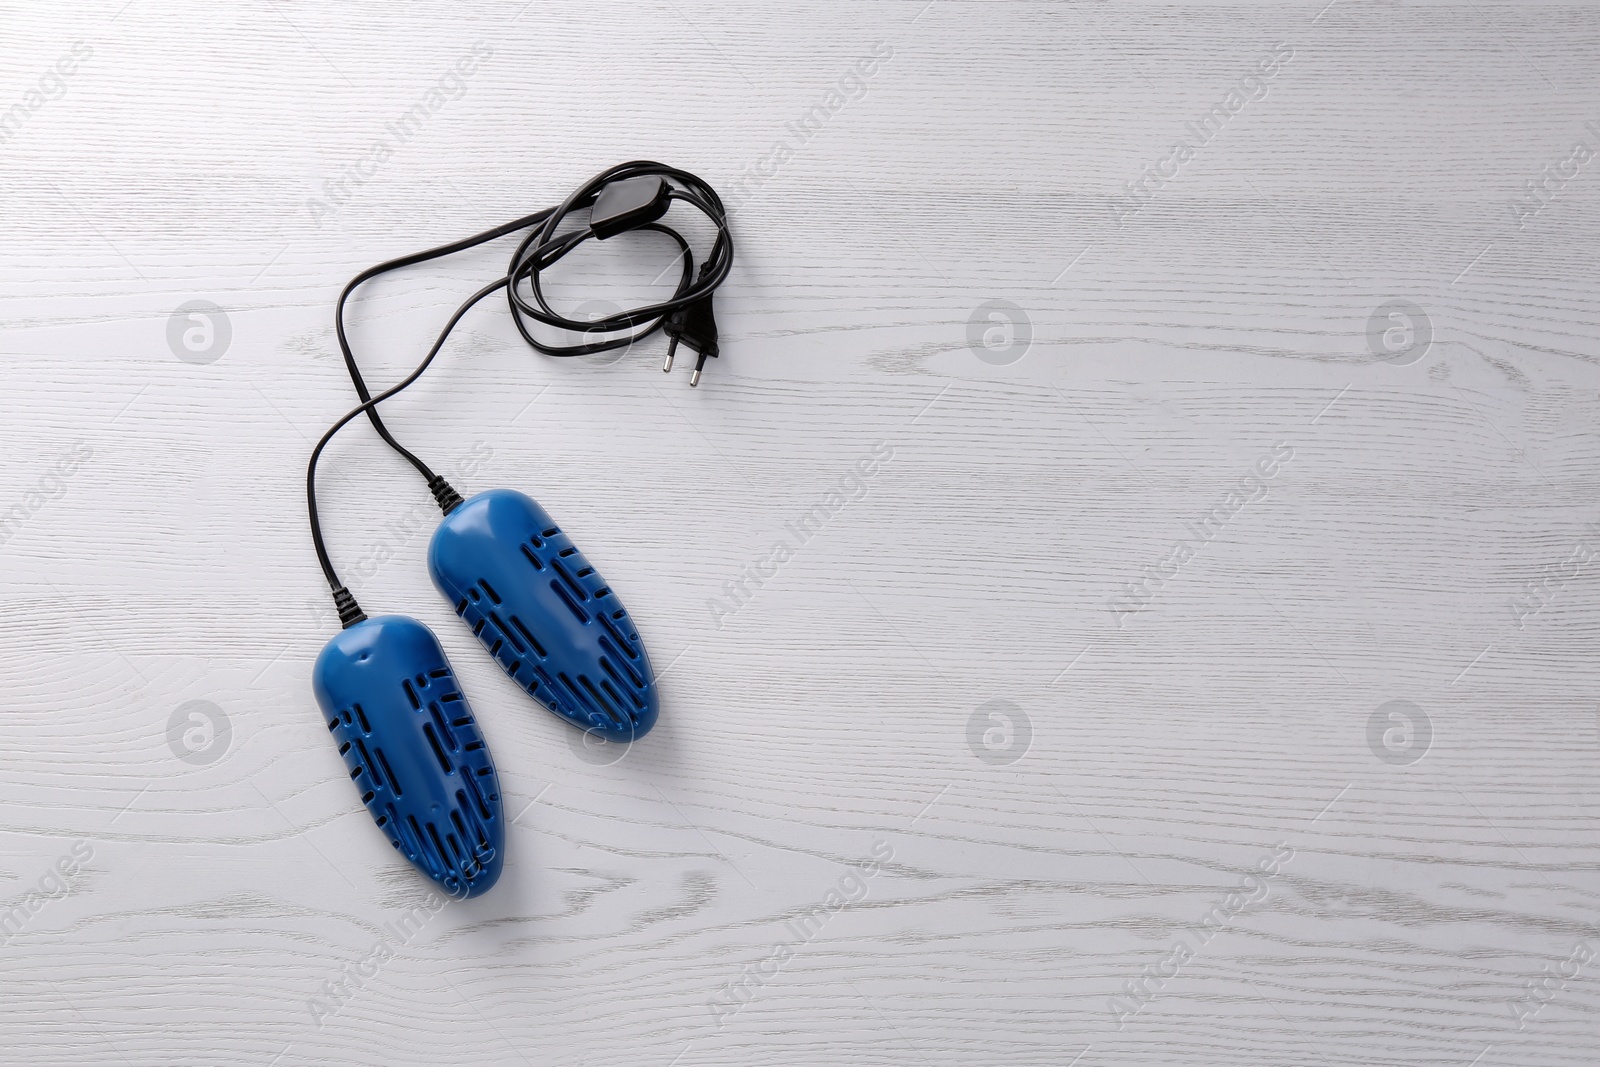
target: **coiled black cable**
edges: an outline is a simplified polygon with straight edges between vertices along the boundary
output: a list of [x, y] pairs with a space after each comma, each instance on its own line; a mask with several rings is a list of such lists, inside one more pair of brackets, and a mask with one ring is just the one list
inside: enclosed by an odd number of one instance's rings
[[[314, 548], [345, 627], [366, 617], [338, 578], [326, 549], [316, 498], [316, 467], [327, 445], [343, 427], [364, 412], [381, 438], [422, 475], [443, 511], [448, 514], [461, 500], [449, 483], [395, 439], [377, 411], [378, 405], [412, 385], [427, 370], [462, 317], [483, 298], [505, 287], [513, 320], [528, 345], [545, 354], [564, 357], [592, 354], [629, 346], [661, 328], [671, 337], [666, 370], [679, 341], [697, 350], [699, 358], [690, 384], [697, 384], [706, 359], [717, 355], [715, 320], [711, 310], [712, 295], [731, 269], [733, 249], [723, 202], [712, 187], [694, 174], [653, 161], [632, 161], [605, 170], [574, 191], [563, 203], [458, 241], [392, 259], [361, 271], [345, 286], [336, 303], [336, 336], [347, 369], [362, 403], [335, 422], [314, 447], [307, 468], [308, 515]], [[347, 302], [360, 285], [390, 271], [458, 253], [533, 226], [514, 251], [506, 275], [471, 295], [450, 317], [423, 360], [404, 380], [375, 396], [370, 392], [349, 344], [344, 319]], [[665, 234], [677, 244], [682, 258], [681, 276], [672, 297], [596, 320], [577, 322], [551, 308], [540, 284], [540, 275], [590, 238], [600, 239], [631, 230], [649, 230]], [[683, 201], [706, 215], [718, 229], [716, 237], [697, 274], [690, 243], [672, 226], [656, 221], [673, 201]], [[554, 344], [537, 338], [529, 320], [549, 327], [589, 335], [628, 332], [623, 336], [572, 344]], [[655, 197], [647, 203], [629, 202], [627, 195], [614, 198], [624, 206], [614, 214], [598, 218], [597, 202], [607, 190], [623, 190], [625, 181]], [[590, 224], [562, 232], [563, 225], [574, 212], [591, 210]]]

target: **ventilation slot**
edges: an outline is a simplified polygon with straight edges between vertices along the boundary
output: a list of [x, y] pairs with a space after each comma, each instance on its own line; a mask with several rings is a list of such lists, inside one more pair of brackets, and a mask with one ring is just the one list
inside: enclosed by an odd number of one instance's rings
[[526, 653], [526, 648], [516, 634], [509, 629], [506, 625], [495, 613], [491, 612], [489, 618], [497, 628], [509, 638], [513, 646], [519, 654]]
[[616, 724], [616, 717], [602, 704], [598, 705], [579, 690], [578, 686], [564, 673], [559, 673], [558, 677], [565, 687], [574, 696], [574, 703], [577, 709], [587, 712], [591, 722], [606, 718]]
[[403, 794], [402, 787], [394, 773], [382, 750], [374, 748], [375, 766], [381, 767], [384, 774], [396, 798], [400, 798]]
[[622, 687], [629, 692], [637, 706], [644, 707], [637, 695], [637, 690], [642, 689], [644, 685], [643, 678], [626, 662], [622, 662], [622, 667], [627, 673], [626, 679], [619, 673], [613, 660], [616, 656], [614, 648], [608, 640], [602, 638], [601, 645], [611, 654], [599, 656], [599, 661], [603, 669]]
[[364, 734], [370, 735], [372, 731], [371, 726], [360, 704], [354, 704], [353, 709]]
[[634, 648], [634, 644], [622, 631], [610, 617], [603, 613], [599, 617], [603, 626], [616, 640], [618, 644], [629, 659], [637, 660], [639, 656], [638, 651]]
[[544, 565], [533, 552], [526, 546], [522, 546], [521, 550], [523, 554], [534, 567], [538, 571], [544, 571]]
[[453, 765], [443, 748], [431, 722], [425, 722], [422, 728], [444, 772], [448, 774], [453, 771]]
[[458, 837], [462, 841], [467, 842], [475, 855], [471, 858], [463, 856], [464, 861], [461, 866], [464, 875], [470, 880], [482, 871], [482, 865], [475, 856], [484, 849], [482, 844], [474, 845], [458, 810], [451, 811], [451, 819], [456, 828], [457, 833], [449, 838], [454, 847]]
[[619, 709], [615, 708], [605, 698], [586, 675], [578, 675], [578, 682], [591, 697], [594, 705], [598, 707], [610, 718], [620, 726], [626, 721]]
[[430, 822], [426, 824], [427, 832], [435, 848], [443, 870], [453, 874], [455, 866], [445, 845], [441, 838], [435, 825]]
[[589, 600], [589, 594], [558, 560], [552, 560], [552, 566], [556, 573], [573, 592], [578, 596], [581, 601]]
[[433, 877], [440, 877], [444, 873], [438, 860], [434, 855], [415, 816], [407, 814], [406, 823], [411, 831], [415, 858]]
[[550, 697], [545, 702], [559, 713], [576, 710], [575, 694], [569, 694], [556, 685], [555, 681], [541, 668], [536, 668], [536, 673], [540, 680], [544, 682], [550, 693]]
[[414, 710], [420, 710], [422, 706], [419, 698], [409, 679], [405, 679], [402, 683], [407, 696]]
[[452, 732], [446, 725], [438, 703], [430, 704], [430, 714], [439, 734], [451, 751], [457, 751], [459, 746]]
[[525, 626], [517, 616], [513, 615], [510, 619], [511, 624], [515, 629], [528, 643], [529, 647], [541, 658], [546, 658], [547, 654], [544, 648]]
[[474, 853], [481, 857], [486, 852], [492, 853], [487, 830], [463, 790], [456, 793], [457, 807], [452, 813], [452, 817], [461, 831], [463, 840], [476, 843], [472, 846]]
[[[600, 684], [602, 689], [606, 692], [617, 707], [624, 708], [627, 702], [622, 699], [611, 685], [610, 681], [602, 679]], [[643, 706], [641, 702], [635, 696], [633, 703], [642, 710]], [[628, 712], [629, 718], [633, 719], [634, 717], [631, 712]]]
[[[476, 809], [483, 819], [491, 818], [491, 813], [472, 775], [467, 775], [462, 778], [464, 788], [462, 792], [466, 795], [471, 797], [473, 803], [467, 806]], [[492, 769], [485, 767], [478, 770], [479, 775], [487, 774]]]
[[499, 605], [502, 602], [499, 596], [486, 580], [480, 579], [479, 585], [495, 605]]
[[356, 743], [363, 765], [369, 769], [372, 775], [374, 786], [380, 788], [384, 786], [384, 781], [378, 772], [377, 766], [372, 760], [364, 743], [358, 739]]
[[[526, 691], [537, 700], [541, 705], [549, 710], [558, 714], [565, 714], [553, 696], [549, 696], [539, 690], [539, 680], [530, 677]], [[549, 692], [548, 685], [545, 692]]]
[[559, 581], [551, 581], [550, 586], [561, 598], [581, 623], [587, 624], [590, 620], [586, 611], [576, 602]]

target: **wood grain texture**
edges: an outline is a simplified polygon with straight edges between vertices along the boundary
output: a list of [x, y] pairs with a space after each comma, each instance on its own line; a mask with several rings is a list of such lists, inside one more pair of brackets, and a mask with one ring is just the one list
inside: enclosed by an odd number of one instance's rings
[[[1600, 1025], [1600, 942], [1600, 669], [1600, 313], [1600, 160], [1566, 165], [1579, 141], [1600, 152], [1600, 6], [1590, 3], [994, 3], [308, 4], [7, 5], [0, 40], [0, 164], [4, 406], [0, 510], [29, 513], [0, 547], [0, 911], [38, 904], [5, 934], [0, 1060], [33, 1065], [1053, 1065], [1594, 1065]], [[309, 664], [332, 629], [303, 517], [302, 464], [320, 430], [352, 403], [332, 338], [331, 300], [360, 267], [536, 210], [608, 164], [640, 156], [694, 169], [736, 202], [737, 265], [717, 300], [723, 353], [697, 391], [659, 373], [659, 336], [609, 366], [536, 357], [495, 304], [471, 313], [431, 376], [389, 407], [397, 433], [446, 467], [474, 462], [462, 490], [511, 485], [535, 494], [625, 597], [664, 678], [661, 726], [613, 763], [599, 763], [489, 663], [426, 582], [427, 494], [362, 426], [330, 449], [324, 502], [333, 554], [366, 606], [417, 615], [441, 636], [493, 746], [514, 823], [501, 886], [431, 917], [403, 944], [387, 931], [424, 893], [363, 812], [310, 698]], [[375, 380], [402, 375], [458, 300], [504, 264], [497, 248], [375, 283], [353, 313], [354, 339]], [[893, 457], [736, 612], [711, 605], [875, 446]], [[660, 247], [629, 237], [566, 272], [559, 298], [631, 300], [667, 261]], [[1130, 215], [1127, 188], [1280, 48], [1293, 56]], [[198, 298], [225, 308], [232, 341], [214, 363], [180, 361], [167, 341], [173, 310]], [[1432, 344], [1407, 366], [1376, 359], [1368, 319], [1393, 299], [1421, 307]], [[1032, 343], [1014, 363], [969, 342], [974, 314], [991, 299], [1020, 308]], [[1385, 763], [1370, 720], [1397, 699], [1428, 717], [1425, 756]], [[168, 723], [191, 700], [228, 717], [209, 764], [177, 759]], [[994, 700], [1031, 736], [1014, 762], [994, 759]], [[1119, 616], [1116, 599], [1188, 539], [1140, 612]], [[838, 911], [826, 902], [875, 848], [893, 856]], [[441, 84], [450, 98], [404, 141], [389, 128]], [[1243, 483], [1249, 496], [1207, 541], [1191, 533]], [[851, 97], [802, 141], [793, 129], [833, 89]], [[91, 854], [57, 891], [49, 872], [75, 848]], [[849, 71], [877, 47], [891, 52], [858, 90]], [[443, 79], [477, 45], [493, 52], [457, 84]], [[1260, 457], [1282, 449], [1272, 477], [1246, 483]]]

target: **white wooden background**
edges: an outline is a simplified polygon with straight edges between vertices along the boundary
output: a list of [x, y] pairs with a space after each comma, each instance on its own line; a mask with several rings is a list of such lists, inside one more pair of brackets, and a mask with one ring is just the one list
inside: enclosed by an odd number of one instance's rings
[[[32, 1065], [579, 1064], [1575, 1065], [1600, 1063], [1600, 781], [1599, 161], [1573, 159], [1576, 142], [1600, 151], [1600, 4], [1531, 2], [1093, 3], [1044, 2], [375, 4], [17, 3], [0, 21], [0, 165], [3, 400], [0, 510], [31, 512], [0, 550], [0, 913], [23, 908], [0, 942], [0, 1062]], [[698, 391], [658, 371], [659, 336], [610, 367], [531, 354], [497, 302], [472, 313], [430, 378], [390, 408], [397, 433], [448, 468], [479, 459], [460, 489], [517, 486], [555, 513], [626, 599], [664, 677], [660, 727], [629, 752], [584, 753], [491, 664], [426, 581], [423, 558], [435, 513], [420, 482], [359, 425], [330, 450], [325, 510], [336, 559], [395, 553], [357, 588], [367, 610], [415, 614], [440, 634], [490, 739], [515, 821], [502, 883], [483, 899], [451, 904], [404, 943], [386, 931], [426, 890], [361, 809], [310, 697], [309, 664], [332, 632], [300, 496], [310, 441], [353, 401], [331, 338], [331, 300], [360, 267], [534, 211], [606, 165], [643, 156], [696, 170], [740, 203], [736, 268], [716, 301], [724, 353]], [[402, 374], [458, 300], [504, 265], [500, 247], [375, 284], [354, 311], [354, 340], [379, 381]], [[716, 626], [708, 603], [879, 441], [894, 457], [748, 604]], [[1280, 445], [1293, 458], [1123, 626], [1107, 604]], [[1293, 58], [1121, 226], [1110, 202], [1280, 47]], [[666, 261], [659, 245], [629, 238], [567, 271], [561, 299], [631, 301]], [[761, 963], [876, 845], [894, 858], [773, 975]], [[1420, 306], [1432, 344], [1405, 366], [1375, 358], [1367, 320], [1391, 299]], [[876, 47], [893, 54], [775, 173], [763, 160]], [[168, 343], [173, 312], [194, 299], [221, 307], [231, 339], [198, 353]], [[1021, 357], [968, 320], [990, 299], [1021, 308], [1032, 341]], [[1423, 733], [1368, 742], [1373, 713], [1399, 699], [1428, 717]], [[230, 728], [171, 740], [168, 723], [192, 700], [221, 711]], [[454, 95], [404, 144], [386, 130], [440, 82]], [[334, 1012], [313, 1011], [327, 983], [367, 969], [380, 943], [391, 953]], [[1171, 952], [1208, 913], [1221, 928], [1176, 967]], [[709, 1007], [741, 975], [760, 975], [737, 1014]], [[1521, 222], [1512, 204], [1555, 170], [1539, 210]], [[1229, 895], [1276, 855], [1263, 900]], [[1141, 982], [1143, 1006], [1119, 1025], [1111, 1001]], [[478, 44], [493, 53], [459, 83], [445, 76]], [[90, 458], [57, 482], [49, 471], [75, 449]], [[1015, 708], [1009, 748], [989, 702]]]

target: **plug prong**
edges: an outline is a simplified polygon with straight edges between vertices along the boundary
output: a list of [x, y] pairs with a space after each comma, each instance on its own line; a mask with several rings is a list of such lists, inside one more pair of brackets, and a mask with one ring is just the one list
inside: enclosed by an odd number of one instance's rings
[[692, 387], [697, 386], [701, 377], [702, 370], [708, 357], [707, 353], [700, 352], [697, 361], [689, 383]]
[[678, 343], [678, 339], [674, 336], [670, 341], [662, 371], [670, 373], [674, 362], [675, 352]]

